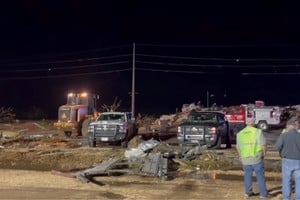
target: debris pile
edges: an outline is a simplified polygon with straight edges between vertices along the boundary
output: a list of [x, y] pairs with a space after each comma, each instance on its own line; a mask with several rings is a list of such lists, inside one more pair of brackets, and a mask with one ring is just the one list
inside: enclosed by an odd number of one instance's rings
[[[151, 176], [160, 178], [162, 180], [169, 180], [178, 174], [177, 170], [179, 170], [181, 166], [186, 169], [188, 165], [189, 167], [197, 170], [204, 169], [204, 164], [199, 165], [199, 161], [193, 161], [200, 157], [201, 157], [201, 162], [219, 162], [222, 166], [222, 162], [219, 154], [211, 152], [203, 154], [207, 150], [206, 146], [189, 147], [173, 149], [169, 147], [169, 151], [155, 151], [156, 148], [167, 145], [154, 139], [150, 139], [139, 144], [138, 148], [132, 148], [125, 151], [125, 159], [111, 158], [82, 171], [75, 173], [74, 177], [84, 182], [92, 182], [96, 176], [110, 176], [124, 174], [132, 174], [144, 176]], [[207, 164], [206, 168], [209, 168], [209, 164]], [[195, 169], [196, 165], [200, 169]]]

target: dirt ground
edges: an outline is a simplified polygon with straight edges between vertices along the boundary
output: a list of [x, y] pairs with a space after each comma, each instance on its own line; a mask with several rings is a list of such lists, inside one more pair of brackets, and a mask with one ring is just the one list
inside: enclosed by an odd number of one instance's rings
[[[107, 146], [94, 148], [88, 147], [85, 140], [76, 138], [67, 139], [59, 132], [53, 129], [50, 123], [47, 122], [35, 124], [30, 121], [24, 124], [10, 125], [0, 125], [0, 130], [5, 134], [15, 135], [11, 137], [6, 136], [1, 138], [0, 159], [0, 195], [1, 199], [244, 199], [243, 192], [242, 170], [240, 164], [235, 161], [236, 153], [234, 149], [228, 149], [224, 152], [220, 153], [204, 153], [192, 160], [184, 162], [179, 162], [180, 166], [172, 179], [164, 181], [157, 177], [152, 177], [137, 175], [131, 175], [127, 174], [115, 176], [103, 176], [95, 177], [93, 182], [84, 183], [73, 176], [75, 172], [89, 168], [95, 164], [100, 163], [111, 158], [117, 158], [124, 159], [125, 148]], [[267, 185], [271, 195], [271, 199], [281, 199], [281, 175], [278, 169], [278, 159], [273, 159], [270, 153], [266, 169]], [[138, 140], [132, 140], [128, 148], [136, 147]], [[254, 183], [254, 192], [258, 192], [255, 181]], [[258, 194], [250, 199], [260, 199]], [[21, 133], [17, 130], [23, 130]]]
[[[179, 178], [169, 181], [162, 181], [156, 178], [151, 177], [131, 176], [127, 175], [118, 177], [96, 177], [97, 183], [83, 183], [75, 179], [62, 176], [53, 175], [51, 172], [47, 171], [46, 172], [22, 170], [0, 170], [1, 177], [0, 182], [0, 191], [1, 199], [229, 199], [244, 199], [242, 180], [203, 179], [197, 179], [186, 177]], [[276, 181], [268, 181], [268, 187], [274, 196], [270, 199], [280, 199], [280, 182]], [[259, 199], [257, 196], [250, 199]], [[257, 191], [255, 184], [255, 190]]]

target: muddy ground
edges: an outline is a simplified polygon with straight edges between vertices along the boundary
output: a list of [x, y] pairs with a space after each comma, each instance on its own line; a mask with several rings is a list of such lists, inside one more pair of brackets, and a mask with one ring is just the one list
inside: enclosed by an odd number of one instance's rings
[[[5, 136], [1, 138], [0, 161], [0, 199], [244, 199], [241, 165], [236, 158], [235, 148], [215, 151], [206, 151], [189, 160], [174, 159], [174, 163], [177, 167], [172, 173], [172, 177], [168, 180], [163, 180], [158, 177], [144, 176], [137, 173], [131, 174], [123, 174], [95, 177], [92, 182], [85, 183], [75, 178], [74, 173], [84, 170], [111, 158], [117, 158], [125, 161], [125, 150], [117, 146], [100, 146], [91, 149], [84, 138], [65, 138], [61, 132], [54, 129], [51, 122], [27, 122], [23, 124], [2, 124], [0, 127]], [[281, 199], [281, 184], [280, 161], [276, 152], [272, 152], [272, 146], [280, 131], [274, 131], [267, 134], [268, 146], [270, 150], [266, 159], [266, 167], [267, 185], [272, 195], [270, 199]], [[179, 151], [177, 146], [169, 145], [168, 141], [164, 141], [152, 151], [160, 152], [169, 151]], [[128, 149], [136, 147], [142, 141], [135, 137], [130, 143]], [[10, 134], [16, 134], [10, 138], [6, 136]], [[259, 199], [257, 195], [251, 199]], [[255, 191], [257, 192], [256, 184], [254, 184]]]

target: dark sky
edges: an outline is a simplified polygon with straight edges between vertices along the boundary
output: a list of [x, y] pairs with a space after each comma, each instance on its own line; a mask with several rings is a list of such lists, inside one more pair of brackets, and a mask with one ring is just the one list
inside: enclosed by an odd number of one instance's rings
[[165, 1], [158, 3], [151, 1], [110, 1], [106, 4], [99, 1], [52, 1], [11, 1], [1, 3], [0, 31], [0, 85], [1, 93], [0, 106], [14, 107], [17, 113], [32, 106], [40, 108], [51, 117], [56, 116], [58, 106], [66, 102], [66, 92], [86, 90], [100, 95], [100, 104], [111, 104], [116, 96], [120, 98], [124, 109], [130, 109], [131, 71], [132, 63], [132, 43], [136, 43], [136, 112], [149, 113], [172, 113], [184, 103], [201, 102], [206, 105], [206, 90], [215, 95], [209, 101], [225, 105], [240, 104], [263, 100], [269, 105], [279, 105], [298, 104], [300, 97], [298, 79], [299, 81], [300, 19], [296, 5], [283, 4], [276, 1], [262, 1], [258, 4], [248, 4], [238, 1], [208, 1], [212, 3], [191, 3], [192, 1]]

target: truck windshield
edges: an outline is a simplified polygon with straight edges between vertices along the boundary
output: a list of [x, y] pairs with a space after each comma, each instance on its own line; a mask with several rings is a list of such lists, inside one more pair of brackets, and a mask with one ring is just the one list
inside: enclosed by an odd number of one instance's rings
[[120, 114], [102, 114], [98, 119], [98, 121], [102, 121], [100, 120], [107, 121], [116, 120], [124, 122], [125, 120], [125, 119], [124, 115]]
[[68, 96], [67, 101], [67, 105], [73, 105], [77, 104], [77, 97], [73, 95], [72, 96]]
[[214, 113], [195, 113], [197, 114], [190, 115], [187, 120], [190, 121], [195, 121], [210, 122], [216, 122], [217, 120], [217, 115]]

